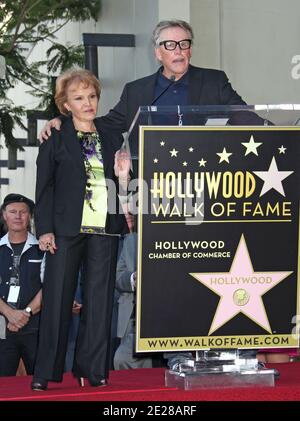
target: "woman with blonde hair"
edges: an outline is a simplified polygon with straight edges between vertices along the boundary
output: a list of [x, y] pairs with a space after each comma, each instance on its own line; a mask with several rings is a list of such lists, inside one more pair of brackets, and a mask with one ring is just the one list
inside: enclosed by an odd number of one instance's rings
[[60, 111], [67, 117], [60, 131], [53, 129], [50, 140], [41, 145], [37, 161], [35, 224], [41, 250], [47, 251], [39, 345], [33, 380], [31, 386], [33, 390], [47, 390], [48, 381], [62, 382], [63, 372], [73, 300], [80, 266], [83, 261], [83, 303], [73, 368], [73, 372], [82, 386], [85, 377], [91, 386], [106, 386], [108, 377], [110, 330], [118, 241], [119, 234], [127, 231], [124, 215], [119, 211], [120, 207], [118, 192], [126, 194], [130, 164], [127, 154], [119, 151], [123, 138], [117, 134], [105, 131], [99, 123], [99, 119], [95, 120], [100, 96], [100, 84], [96, 77], [88, 70], [68, 70], [57, 79], [55, 101]]

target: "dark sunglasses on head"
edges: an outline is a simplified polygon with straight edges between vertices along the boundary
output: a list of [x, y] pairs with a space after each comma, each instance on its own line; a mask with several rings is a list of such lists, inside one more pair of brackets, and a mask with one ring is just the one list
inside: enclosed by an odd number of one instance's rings
[[159, 44], [159, 46], [164, 45], [164, 48], [167, 50], [175, 50], [177, 46], [178, 45], [181, 50], [185, 50], [190, 48], [192, 43], [191, 39], [185, 39], [177, 42], [178, 41], [171, 40], [161, 41]]

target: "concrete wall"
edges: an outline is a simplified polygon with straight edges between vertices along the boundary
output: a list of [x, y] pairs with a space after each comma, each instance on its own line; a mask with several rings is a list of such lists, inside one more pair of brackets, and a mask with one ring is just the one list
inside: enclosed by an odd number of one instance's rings
[[184, 20], [188, 22], [190, 21], [190, 0], [160, 0], [158, 9], [159, 15], [159, 21], [161, 20], [176, 19], [180, 19]]
[[[299, 41], [300, 37], [300, 4], [299, 0], [246, 0], [191, 0], [191, 22], [196, 32], [196, 43], [193, 54], [193, 62], [204, 67], [213, 67], [220, 68], [226, 71], [234, 86], [248, 103], [300, 103], [300, 80], [293, 77], [292, 70], [298, 61], [295, 57], [292, 64], [293, 57], [300, 53]], [[295, 75], [299, 74], [294, 70]]]

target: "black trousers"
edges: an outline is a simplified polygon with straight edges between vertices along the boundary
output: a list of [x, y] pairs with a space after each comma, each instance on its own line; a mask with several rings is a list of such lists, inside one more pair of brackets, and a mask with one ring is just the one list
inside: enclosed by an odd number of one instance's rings
[[24, 333], [16, 333], [8, 334], [6, 339], [0, 339], [0, 376], [15, 376], [17, 371], [20, 360], [22, 357], [26, 370], [26, 374], [33, 374], [34, 365], [36, 356], [38, 336], [38, 332], [37, 332], [22, 334]]
[[110, 331], [118, 242], [118, 237], [87, 234], [80, 234], [74, 237], [56, 237], [57, 252], [53, 255], [47, 253], [45, 274], [43, 288], [43, 300], [41, 316], [38, 352], [34, 373], [35, 377], [57, 382], [62, 381], [73, 301], [77, 283], [79, 269], [82, 261], [84, 265], [83, 286], [82, 284], [83, 299], [79, 330], [75, 353], [73, 371], [76, 376], [88, 378], [92, 382], [108, 377], [109, 360]]

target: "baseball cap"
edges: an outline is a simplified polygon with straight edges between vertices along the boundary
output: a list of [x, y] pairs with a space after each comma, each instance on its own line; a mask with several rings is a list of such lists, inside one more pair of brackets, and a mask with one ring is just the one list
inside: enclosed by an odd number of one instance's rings
[[20, 194], [10, 193], [12, 194], [9, 194], [5, 197], [1, 207], [1, 210], [4, 210], [8, 204], [15, 203], [26, 203], [28, 206], [31, 213], [33, 212], [34, 206], [35, 205], [33, 201], [30, 199]]

